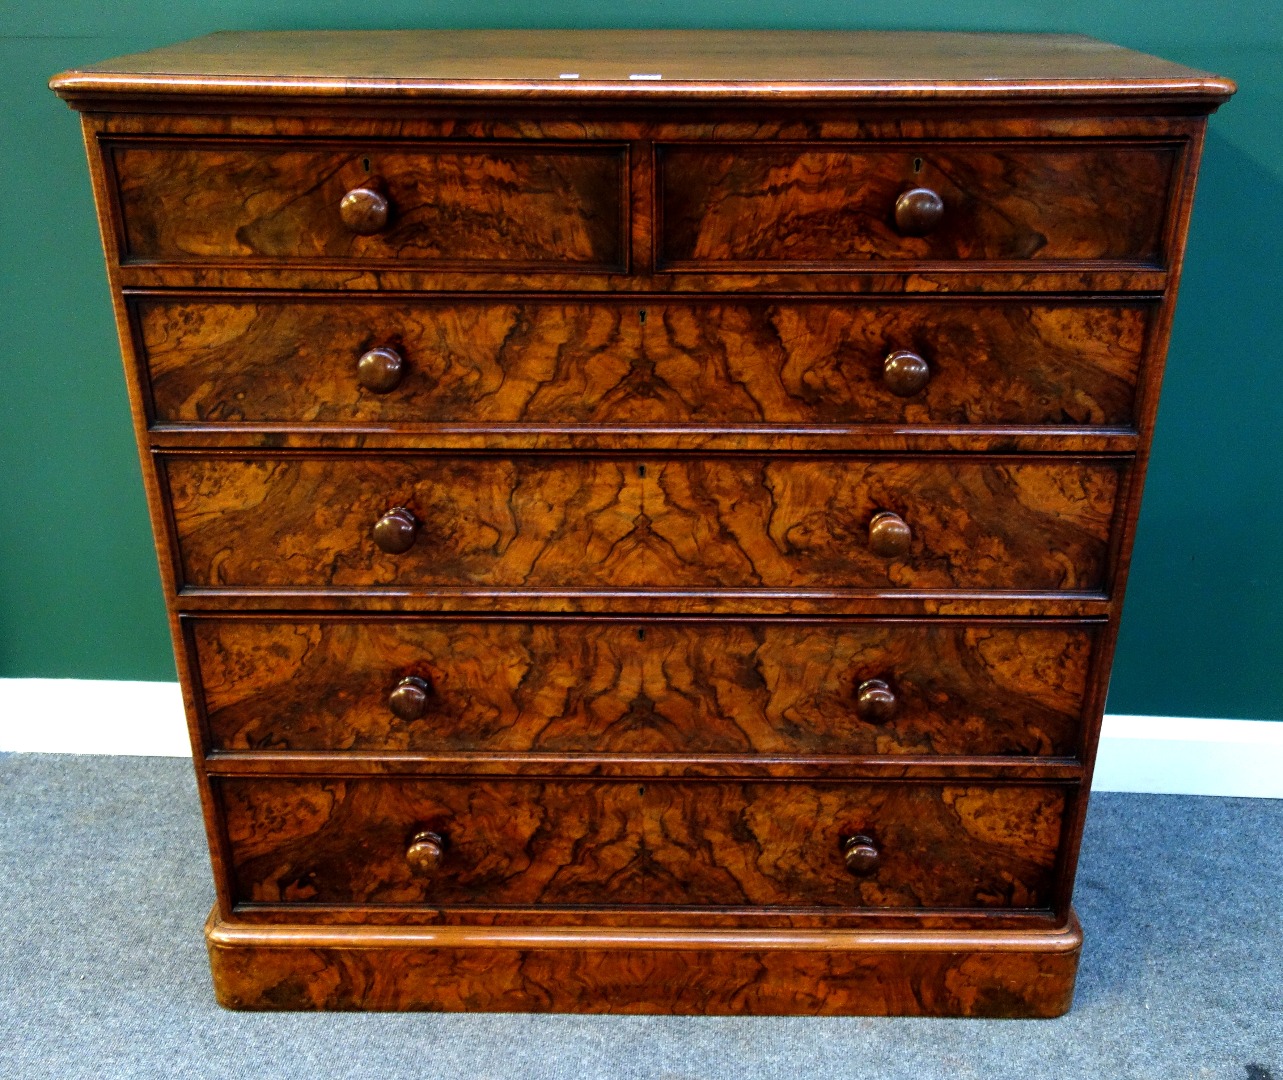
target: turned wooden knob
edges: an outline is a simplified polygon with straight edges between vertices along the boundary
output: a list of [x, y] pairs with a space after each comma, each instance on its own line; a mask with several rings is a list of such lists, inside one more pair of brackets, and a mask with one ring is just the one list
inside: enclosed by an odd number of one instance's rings
[[868, 679], [860, 683], [857, 689], [855, 706], [857, 714], [866, 721], [875, 724], [885, 723], [892, 718], [898, 706], [898, 702], [894, 692], [888, 683], [880, 679]]
[[924, 236], [935, 230], [942, 221], [945, 207], [941, 196], [930, 188], [918, 187], [903, 192], [897, 199], [894, 212], [896, 227], [901, 234], [907, 236]]
[[434, 831], [421, 831], [415, 835], [406, 852], [406, 861], [413, 872], [419, 875], [429, 876], [439, 868], [444, 856], [444, 838]]
[[886, 557], [897, 557], [905, 555], [909, 550], [912, 538], [911, 530], [904, 520], [897, 514], [885, 510], [874, 515], [869, 524], [869, 547], [875, 554]]
[[401, 382], [405, 366], [403, 359], [396, 350], [389, 347], [377, 347], [362, 354], [357, 363], [357, 379], [361, 386], [372, 392], [382, 394], [394, 390]]
[[855, 876], [866, 876], [875, 870], [880, 858], [880, 852], [874, 840], [866, 834], [858, 834], [843, 839], [842, 846], [844, 860], [848, 870]]
[[339, 206], [340, 216], [345, 226], [352, 232], [363, 235], [374, 234], [384, 229], [388, 224], [391, 208], [382, 180], [371, 176], [362, 184], [348, 191], [343, 197]]
[[381, 516], [373, 527], [373, 538], [379, 548], [387, 554], [400, 554], [410, 549], [415, 541], [419, 524], [413, 513], [405, 507], [394, 507]]
[[927, 385], [931, 373], [929, 365], [920, 355], [909, 350], [896, 350], [887, 355], [883, 363], [883, 383], [894, 394], [901, 397], [910, 397], [916, 395]]
[[391, 711], [402, 720], [411, 721], [420, 719], [427, 711], [431, 687], [427, 680], [413, 676], [407, 676], [401, 680], [389, 695], [388, 704]]

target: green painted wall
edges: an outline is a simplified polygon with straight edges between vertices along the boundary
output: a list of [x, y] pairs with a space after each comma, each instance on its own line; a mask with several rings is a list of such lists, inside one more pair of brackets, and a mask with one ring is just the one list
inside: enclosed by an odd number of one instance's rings
[[1097, 0], [980, 0], [964, 7], [944, 0], [906, 0], [898, 4], [689, 0], [545, 0], [536, 6], [496, 0], [397, 2], [357, 7], [330, 0], [235, 0], [217, 5], [178, 0], [102, 5], [95, 0], [32, 0], [0, 11], [3, 171], [0, 228], [0, 676], [169, 679], [174, 675], [76, 117], [45, 88], [57, 70], [222, 29], [516, 26], [571, 27], [602, 26], [1005, 30], [1085, 33], [1235, 78], [1241, 93], [1212, 120], [1110, 701], [1113, 712], [1283, 719], [1283, 501], [1279, 476], [1283, 457], [1283, 190], [1283, 5], [1274, 0], [1151, 0], [1143, 5]]

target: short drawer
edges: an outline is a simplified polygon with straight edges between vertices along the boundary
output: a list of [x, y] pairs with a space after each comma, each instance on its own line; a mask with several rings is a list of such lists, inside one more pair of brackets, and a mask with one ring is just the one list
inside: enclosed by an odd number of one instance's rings
[[571, 146], [535, 143], [491, 143], [411, 145], [228, 143], [113, 143], [107, 156], [114, 174], [123, 233], [122, 260], [145, 262], [266, 262], [387, 263], [463, 268], [623, 270], [626, 263], [626, 149], [620, 145]]
[[180, 552], [182, 582], [190, 587], [492, 588], [534, 590], [574, 588], [691, 589], [804, 589], [1101, 591], [1106, 585], [1110, 535], [1126, 459], [1000, 459], [958, 456], [925, 458], [562, 455], [492, 456], [486, 454], [405, 456], [209, 455], [173, 453], [161, 456]]
[[239, 751], [533, 752], [574, 754], [949, 755], [1076, 756], [1096, 628], [1093, 624], [765, 620], [762, 621], [293, 617], [202, 617], [186, 619], [212, 749]]
[[1180, 148], [1171, 144], [1012, 143], [988, 144], [676, 144], [657, 147], [658, 260], [665, 270], [815, 268], [894, 262], [978, 264], [1015, 261], [1114, 261], [1161, 266], [1169, 190]]
[[1057, 856], [1070, 787], [1033, 785], [640, 781], [329, 779], [223, 779], [215, 781], [225, 814], [236, 900], [241, 902], [349, 905], [428, 905], [441, 908], [594, 906], [993, 909], [1045, 909], [1051, 906]]
[[278, 297], [141, 297], [132, 302], [156, 423], [414, 423], [464, 425], [863, 424], [1133, 426], [1138, 373], [1155, 304], [1138, 300], [924, 299], [829, 300], [732, 298], [691, 301], [646, 297], [619, 300]]

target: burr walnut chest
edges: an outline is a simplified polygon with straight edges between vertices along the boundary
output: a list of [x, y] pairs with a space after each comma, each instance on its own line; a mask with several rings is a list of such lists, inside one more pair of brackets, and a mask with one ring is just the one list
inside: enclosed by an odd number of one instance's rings
[[1226, 80], [1081, 37], [1007, 35], [664, 32], [228, 33], [59, 75], [52, 87], [80, 110], [218, 889], [206, 932], [218, 999], [228, 1007], [1054, 1016], [1069, 1007], [1082, 936], [1069, 901], [1206, 119], [1235, 89]]

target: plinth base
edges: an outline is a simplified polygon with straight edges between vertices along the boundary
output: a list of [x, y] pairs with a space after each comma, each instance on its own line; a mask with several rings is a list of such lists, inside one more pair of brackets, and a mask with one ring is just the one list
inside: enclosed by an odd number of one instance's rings
[[1083, 935], [1075, 915], [1063, 929], [1047, 931], [735, 931], [628, 929], [264, 925], [224, 922], [212, 914], [206, 929], [216, 996], [221, 1005], [233, 1009], [500, 1011], [722, 1015], [918, 1015], [968, 1017], [1054, 1017], [1069, 1010]]

